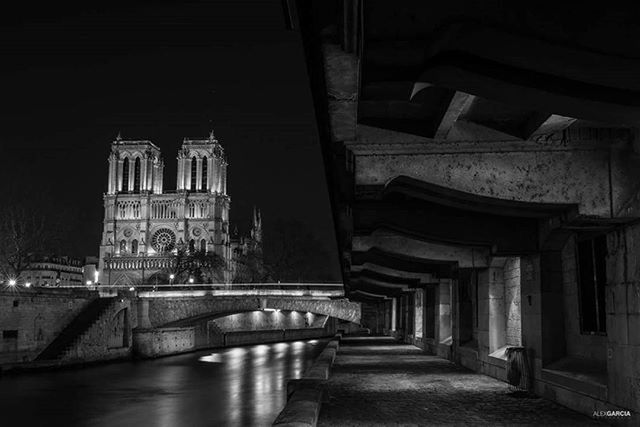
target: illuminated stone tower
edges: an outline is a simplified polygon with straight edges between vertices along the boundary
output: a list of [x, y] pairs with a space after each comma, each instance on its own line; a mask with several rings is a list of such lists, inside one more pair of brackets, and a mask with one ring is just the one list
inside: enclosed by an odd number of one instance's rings
[[100, 284], [125, 286], [164, 280], [180, 247], [188, 251], [204, 251], [219, 255], [225, 262], [223, 281], [229, 282], [235, 270], [232, 244], [229, 234], [229, 220], [230, 198], [227, 194], [227, 162], [223, 148], [212, 132], [207, 139], [185, 139], [177, 155], [177, 191], [167, 191], [163, 190], [163, 172], [164, 166], [159, 148], [150, 141], [124, 140], [119, 137], [113, 142], [109, 162], [107, 191], [104, 196], [104, 225], [100, 250]]

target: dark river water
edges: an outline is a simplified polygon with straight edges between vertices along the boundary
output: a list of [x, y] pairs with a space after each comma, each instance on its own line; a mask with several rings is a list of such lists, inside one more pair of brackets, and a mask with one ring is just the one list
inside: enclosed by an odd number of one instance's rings
[[269, 426], [285, 404], [286, 378], [299, 378], [319, 353], [325, 342], [321, 340], [311, 340], [210, 350], [147, 361], [115, 363], [84, 368], [4, 376], [0, 378], [0, 427], [26, 426], [135, 426], [139, 427], [150, 426]]

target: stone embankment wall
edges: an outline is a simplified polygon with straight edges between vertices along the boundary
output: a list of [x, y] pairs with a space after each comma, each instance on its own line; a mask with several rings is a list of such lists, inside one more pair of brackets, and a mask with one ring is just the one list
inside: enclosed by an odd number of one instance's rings
[[73, 362], [91, 362], [126, 358], [131, 356], [132, 345], [131, 304], [130, 300], [122, 298], [114, 301], [96, 320], [87, 331], [81, 334], [73, 344], [59, 360], [64, 363]]
[[28, 289], [20, 288], [7, 290], [0, 292], [0, 366], [24, 363], [32, 361], [93, 299], [98, 298], [97, 292], [93, 292], [81, 290], [64, 290], [40, 288]]

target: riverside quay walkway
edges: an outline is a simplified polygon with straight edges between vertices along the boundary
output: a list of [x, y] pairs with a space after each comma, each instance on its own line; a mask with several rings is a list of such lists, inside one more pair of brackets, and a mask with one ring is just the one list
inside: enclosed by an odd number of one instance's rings
[[484, 375], [478, 374], [438, 357], [424, 354], [422, 350], [412, 345], [401, 344], [390, 337], [344, 337], [328, 381], [328, 401], [322, 405], [318, 426], [444, 425], [573, 425], [580, 426], [601, 424], [591, 418], [563, 407], [543, 398], [531, 397], [518, 397], [510, 392], [508, 384]]

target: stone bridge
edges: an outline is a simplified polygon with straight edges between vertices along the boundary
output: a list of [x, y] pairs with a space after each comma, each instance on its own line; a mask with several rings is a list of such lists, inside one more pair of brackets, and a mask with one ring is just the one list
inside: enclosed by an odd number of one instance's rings
[[200, 289], [196, 287], [189, 289], [158, 291], [146, 291], [138, 292], [138, 326], [145, 328], [157, 328], [193, 325], [200, 322], [238, 313], [257, 311], [272, 311], [276, 310], [306, 312], [356, 323], [360, 322], [361, 311], [360, 304], [351, 302], [345, 298], [341, 285], [288, 285], [278, 284], [278, 286], [266, 285], [255, 285], [249, 286], [235, 285], [231, 288], [223, 289]]

